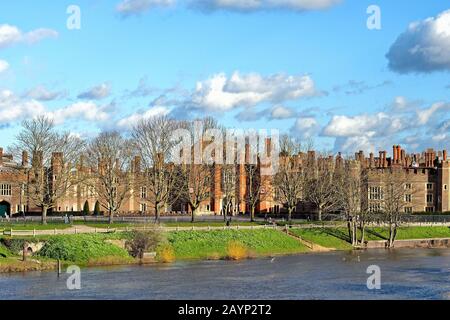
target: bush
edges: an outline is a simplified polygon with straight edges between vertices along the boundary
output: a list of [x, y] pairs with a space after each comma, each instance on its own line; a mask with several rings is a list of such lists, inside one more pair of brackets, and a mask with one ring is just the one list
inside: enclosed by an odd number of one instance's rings
[[90, 211], [89, 205], [88, 201], [85, 201], [83, 209], [83, 215], [85, 216], [89, 215]]
[[154, 251], [163, 239], [162, 233], [156, 229], [148, 231], [143, 231], [145, 232], [139, 231], [133, 232], [130, 239], [126, 243], [126, 247], [131, 256], [142, 259], [145, 251]]
[[127, 258], [129, 256], [127, 251], [112, 244], [105, 242], [103, 237], [93, 234], [81, 234], [79, 235], [72, 235], [56, 236], [49, 238], [43, 248], [39, 251], [38, 255], [45, 257], [64, 260], [66, 261], [86, 263], [93, 259], [116, 256], [115, 257]]
[[93, 215], [95, 216], [99, 216], [101, 213], [100, 209], [100, 205], [99, 201], [96, 201], [94, 208], [94, 210]]
[[174, 250], [170, 244], [166, 243], [158, 248], [157, 255], [157, 259], [159, 262], [166, 263], [170, 263], [174, 261], [175, 261], [175, 255]]
[[231, 241], [228, 243], [227, 250], [227, 258], [231, 260], [240, 260], [248, 257], [248, 251], [246, 247], [240, 242], [236, 241]]

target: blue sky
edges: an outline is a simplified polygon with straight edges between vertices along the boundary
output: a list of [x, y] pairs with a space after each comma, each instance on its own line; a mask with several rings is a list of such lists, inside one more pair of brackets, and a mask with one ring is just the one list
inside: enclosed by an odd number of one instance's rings
[[[450, 14], [448, 1], [436, 1], [292, 0], [209, 0], [150, 0], [32, 1], [19, 0], [0, 3], [0, 147], [10, 145], [18, 131], [22, 120], [41, 114], [53, 117], [58, 128], [88, 138], [103, 130], [119, 129], [125, 131], [140, 119], [158, 114], [169, 114], [178, 118], [192, 118], [212, 114], [228, 127], [266, 129], [275, 128], [303, 138], [313, 137], [317, 148], [352, 153], [360, 149], [368, 152], [390, 148], [397, 143], [415, 152], [431, 147], [442, 149], [449, 147], [450, 129]], [[65, 11], [69, 5], [77, 5], [81, 11], [81, 30], [68, 30], [65, 24], [69, 16]], [[368, 5], [378, 5], [381, 11], [381, 30], [369, 30], [366, 25]]]

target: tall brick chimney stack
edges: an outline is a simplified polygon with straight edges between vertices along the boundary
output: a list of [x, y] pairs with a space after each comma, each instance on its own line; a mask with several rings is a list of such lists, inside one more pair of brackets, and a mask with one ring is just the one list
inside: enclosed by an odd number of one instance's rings
[[374, 154], [371, 152], [369, 156], [369, 167], [374, 167]]
[[137, 174], [138, 173], [141, 171], [141, 157], [139, 156], [135, 156], [134, 161], [134, 170]]
[[443, 161], [446, 161], [447, 159], [447, 150], [443, 150], [443, 154], [442, 152], [443, 157]]
[[41, 151], [35, 151], [33, 152], [32, 165], [34, 167], [41, 167], [43, 164], [43, 152]]
[[393, 148], [393, 162], [394, 164], [397, 163], [398, 157], [398, 150], [396, 145], [394, 145]]
[[0, 166], [3, 165], [3, 148], [0, 148]]
[[401, 156], [402, 150], [400, 145], [397, 145], [397, 162], [395, 163], [399, 164], [401, 163], [400, 160], [401, 160]]
[[271, 138], [266, 138], [265, 141], [265, 151], [267, 156], [270, 157], [271, 157], [271, 152], [272, 150], [271, 145], [272, 141], [271, 143]]
[[28, 155], [27, 151], [23, 151], [22, 154], [22, 166], [27, 166], [28, 164]]

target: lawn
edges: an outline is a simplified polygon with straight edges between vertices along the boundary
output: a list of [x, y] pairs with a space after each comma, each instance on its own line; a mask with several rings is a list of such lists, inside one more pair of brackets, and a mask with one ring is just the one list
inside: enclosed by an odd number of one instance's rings
[[222, 258], [226, 257], [228, 244], [233, 241], [237, 241], [241, 243], [251, 252], [256, 256], [260, 256], [306, 252], [310, 250], [298, 241], [279, 231], [273, 230], [216, 230], [212, 231], [184, 231], [172, 232], [168, 234], [168, 240], [174, 250], [177, 259], [199, 259]]
[[[397, 240], [419, 239], [440, 238], [450, 238], [450, 228], [443, 226], [430, 226], [422, 227], [418, 226], [416, 227], [401, 227], [398, 229]], [[384, 240], [388, 238], [389, 233], [388, 228], [382, 227], [378, 227], [374, 228], [368, 228], [366, 234], [366, 240]]]
[[[222, 221], [201, 221], [197, 222], [163, 222], [162, 225], [166, 227], [193, 227], [191, 226], [200, 227], [208, 227], [206, 226], [215, 227], [222, 227], [226, 225], [226, 223]], [[234, 227], [239, 226], [258, 226], [266, 224], [262, 222], [261, 222], [239, 221], [232, 221], [230, 226]]]
[[12, 229], [17, 230], [45, 230], [62, 229], [66, 229], [71, 227], [72, 226], [68, 224], [58, 223], [60, 222], [56, 223], [49, 222], [47, 225], [43, 225], [39, 223], [35, 223], [13, 222], [1, 222], [0, 225], [0, 232], [4, 230]]
[[348, 236], [340, 230], [335, 228], [322, 228], [300, 229], [293, 228], [288, 231], [295, 235], [299, 236], [304, 239], [312, 242], [321, 246], [328, 248], [332, 248], [336, 249], [341, 250], [351, 249], [352, 247], [348, 240]]

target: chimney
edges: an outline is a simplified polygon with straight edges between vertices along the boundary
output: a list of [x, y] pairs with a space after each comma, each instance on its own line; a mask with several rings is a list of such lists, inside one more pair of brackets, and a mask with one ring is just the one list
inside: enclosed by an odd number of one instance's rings
[[266, 154], [269, 158], [271, 155], [271, 138], [266, 138], [265, 141]]
[[442, 154], [443, 156], [443, 161], [446, 161], [447, 159], [447, 151], [445, 150], [444, 149]]
[[35, 151], [33, 152], [32, 165], [34, 167], [41, 167], [43, 164], [43, 152], [41, 151]]
[[397, 145], [397, 162], [395, 163], [400, 163], [402, 150], [400, 145]]
[[135, 156], [134, 161], [134, 169], [136, 173], [139, 173], [141, 169], [141, 160], [140, 156]]
[[0, 148], [0, 166], [3, 165], [3, 148]]
[[398, 150], [396, 145], [394, 145], [393, 148], [393, 162], [396, 163], [397, 163], [398, 155]]
[[24, 166], [24, 167], [28, 165], [28, 155], [27, 151], [23, 151], [22, 154], [22, 166]]

